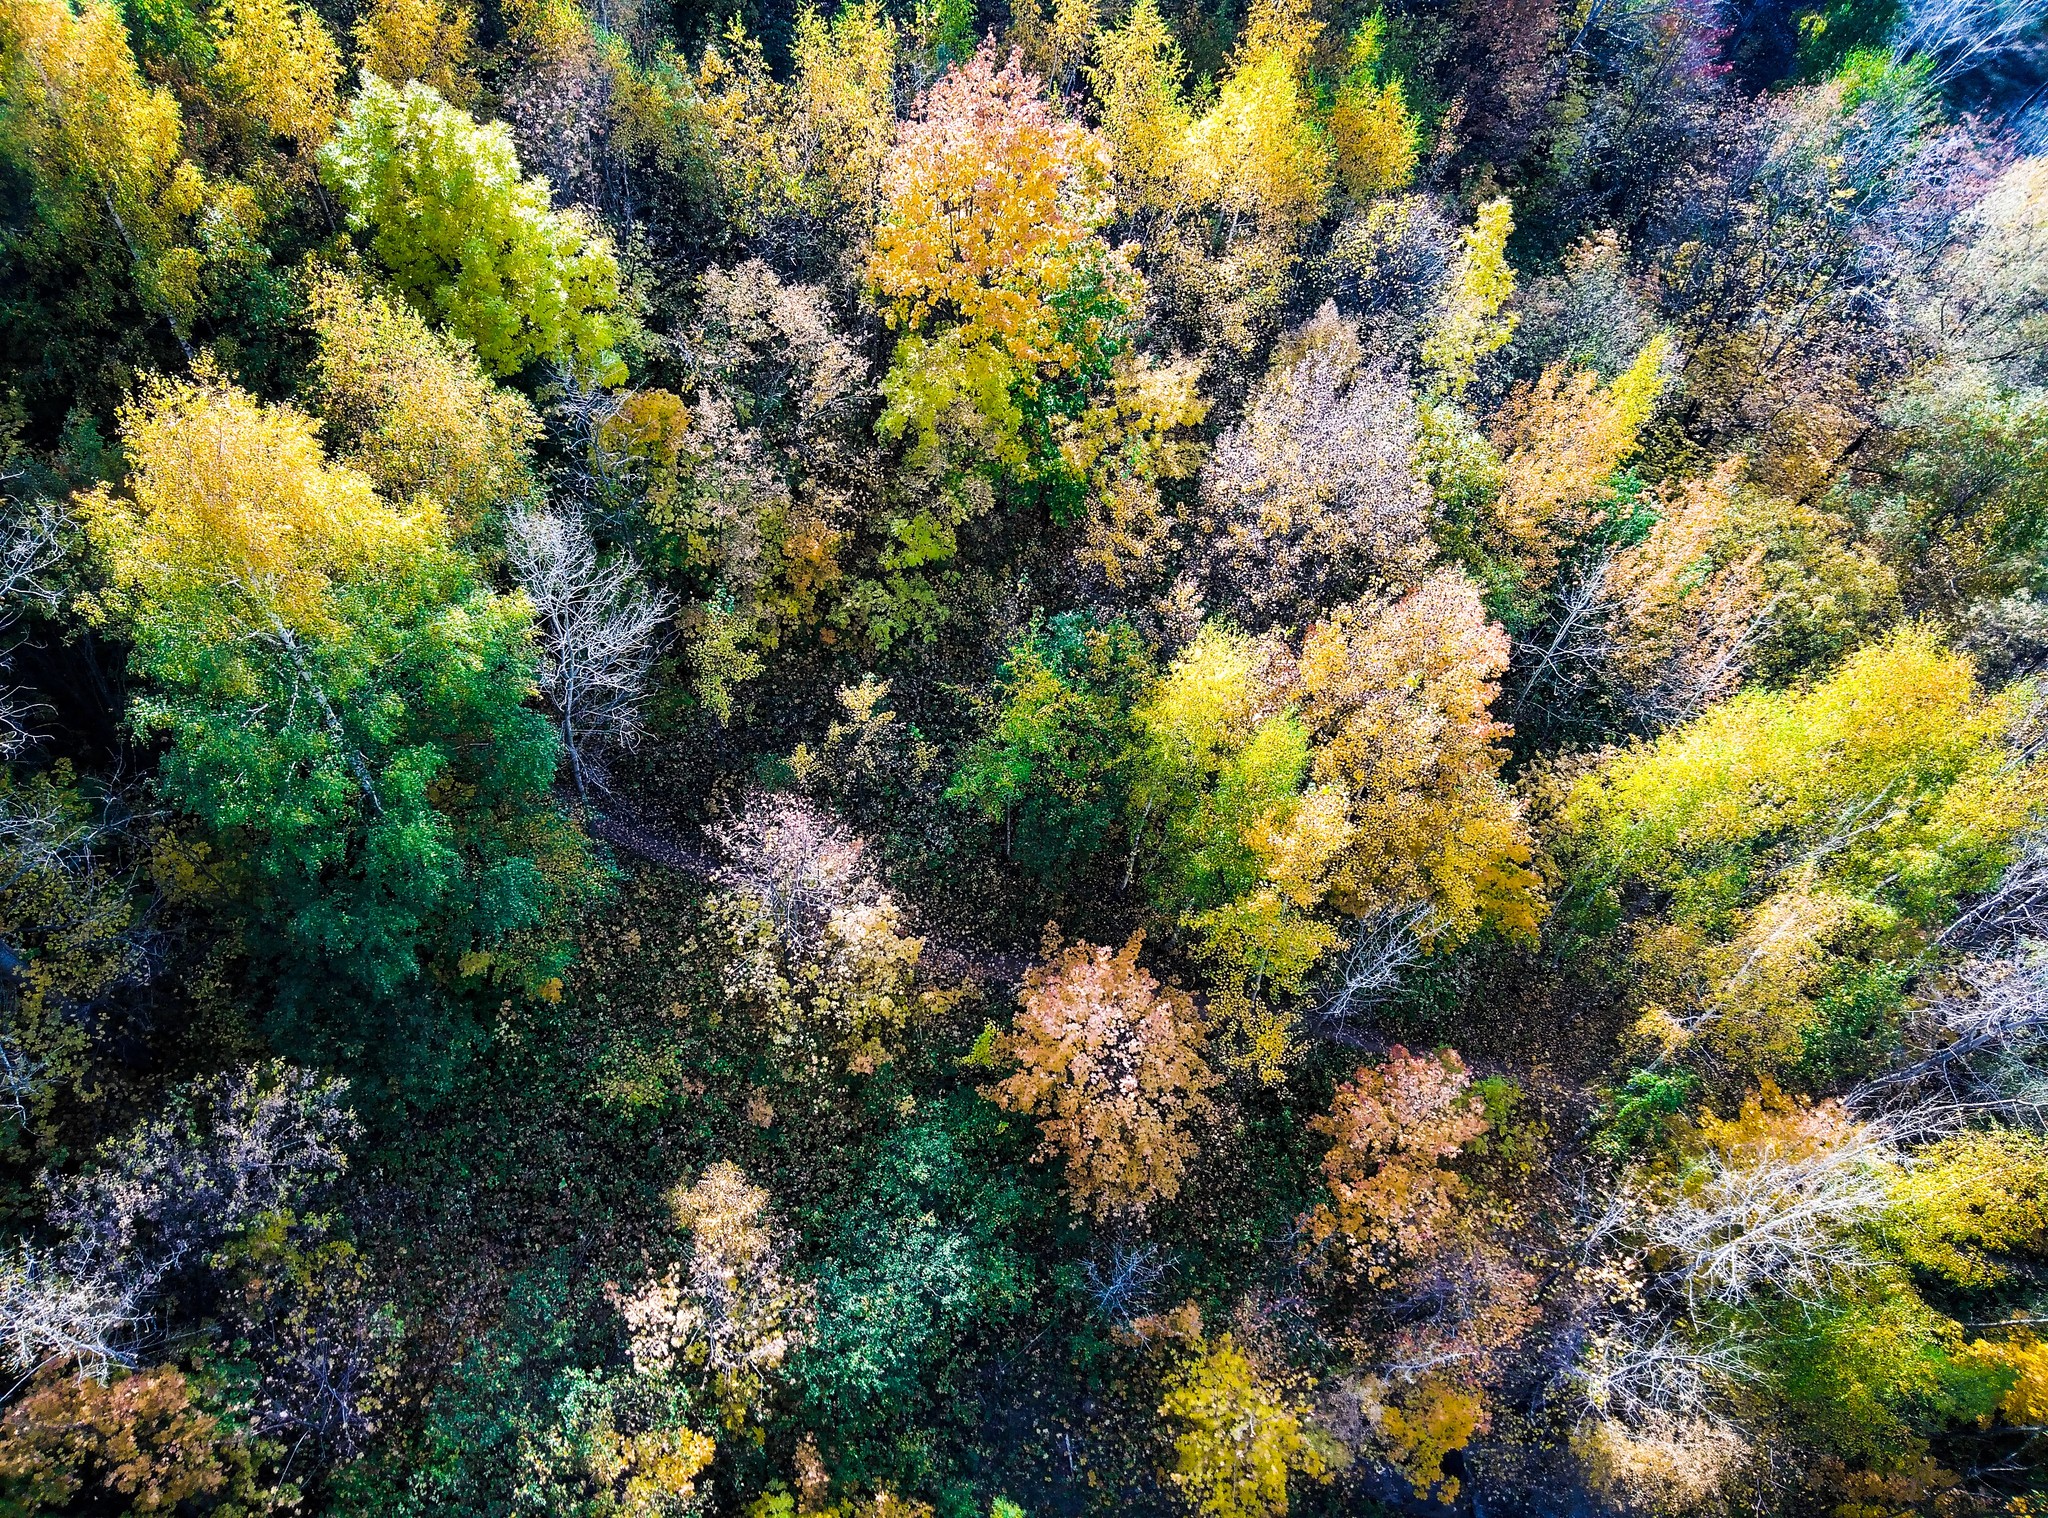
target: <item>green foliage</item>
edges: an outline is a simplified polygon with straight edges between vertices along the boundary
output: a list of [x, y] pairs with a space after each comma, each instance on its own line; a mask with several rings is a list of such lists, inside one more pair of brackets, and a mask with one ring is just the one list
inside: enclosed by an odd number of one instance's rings
[[1119, 621], [1101, 627], [1085, 613], [1064, 613], [1034, 625], [1011, 646], [995, 677], [997, 709], [986, 732], [966, 753], [948, 794], [1003, 826], [1007, 847], [1021, 865], [1039, 875], [1055, 875], [1108, 848], [1126, 805], [1135, 735], [1133, 712], [1152, 675], [1150, 657], [1128, 625]]
[[351, 1518], [390, 1514], [421, 1518], [479, 1518], [510, 1513], [544, 1513], [571, 1518], [649, 1518], [688, 1498], [695, 1477], [710, 1458], [711, 1440], [700, 1430], [714, 1426], [716, 1417], [697, 1410], [681, 1383], [616, 1368], [615, 1321], [596, 1285], [557, 1261], [523, 1273], [513, 1280], [501, 1321], [468, 1352], [431, 1404], [416, 1447], [386, 1464], [358, 1467], [342, 1485], [335, 1511]]
[[[243, 923], [249, 948], [278, 969], [285, 1024], [308, 1004], [339, 1017], [345, 1049], [425, 997], [497, 986], [545, 997], [558, 993], [568, 918], [596, 895], [604, 878], [583, 837], [548, 801], [560, 750], [551, 723], [523, 703], [534, 684], [530, 613], [523, 599], [492, 593], [468, 558], [439, 537], [434, 515], [402, 517], [377, 500], [360, 477], [326, 464], [305, 421], [205, 377], [195, 384], [164, 385], [128, 414], [129, 498], [102, 493], [90, 505], [89, 528], [113, 567], [112, 607], [133, 644], [135, 671], [148, 682], [132, 710], [136, 729], [165, 744], [158, 780], [172, 806], [200, 822], [218, 861], [222, 905]], [[386, 1055], [425, 1054], [411, 1039]]]
[[999, 1341], [1004, 1321], [1029, 1298], [1031, 1270], [1008, 1237], [1023, 1209], [1016, 1179], [977, 1173], [946, 1126], [907, 1127], [884, 1145], [871, 1161], [869, 1182], [841, 1213], [829, 1253], [817, 1267], [818, 1315], [815, 1341], [794, 1362], [810, 1418], [861, 1474], [887, 1479], [922, 1464], [919, 1426], [964, 1393], [974, 1345]]
[[606, 384], [624, 379], [613, 312], [621, 300], [618, 266], [609, 242], [577, 212], [555, 212], [544, 180], [524, 179], [508, 129], [499, 124], [481, 124], [417, 80], [399, 89], [367, 75], [337, 134], [320, 152], [321, 175], [407, 296], [426, 314], [472, 344], [491, 373], [509, 375], [540, 359], [570, 360]]

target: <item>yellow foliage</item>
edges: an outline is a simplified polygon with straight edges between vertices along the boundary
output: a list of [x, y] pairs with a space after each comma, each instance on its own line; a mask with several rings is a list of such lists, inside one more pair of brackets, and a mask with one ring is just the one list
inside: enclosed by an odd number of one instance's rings
[[1478, 361], [1506, 345], [1519, 318], [1501, 311], [1515, 291], [1515, 276], [1505, 254], [1506, 241], [1514, 229], [1510, 201], [1501, 197], [1480, 207], [1473, 227], [1466, 232], [1446, 298], [1419, 356], [1424, 369], [1430, 372], [1432, 394], [1461, 401], [1476, 373]]
[[1169, 1378], [1159, 1414], [1181, 1427], [1174, 1441], [1175, 1459], [1168, 1476], [1196, 1512], [1214, 1518], [1275, 1518], [1288, 1512], [1288, 1479], [1296, 1473], [1318, 1481], [1330, 1479], [1331, 1462], [1326, 1440], [1308, 1426], [1308, 1408], [1268, 1381], [1227, 1332], [1211, 1345], [1198, 1339], [1193, 1352]]
[[359, 67], [398, 86], [415, 81], [434, 87], [445, 99], [466, 109], [475, 103], [476, 88], [470, 65], [476, 15], [470, 6], [445, 0], [372, 0], [351, 30]]
[[493, 382], [462, 343], [433, 333], [409, 307], [332, 274], [315, 282], [310, 303], [319, 345], [314, 388], [340, 459], [368, 474], [382, 493], [397, 501], [428, 494], [445, 509], [456, 531], [472, 529], [487, 512], [523, 498], [534, 486], [528, 451], [541, 432], [540, 420], [524, 397]]
[[1307, 55], [1298, 31], [1277, 22], [1260, 31], [1260, 15], [1274, 6], [1255, 7], [1247, 38], [1212, 107], [1187, 130], [1183, 151], [1186, 188], [1192, 200], [1220, 208], [1233, 230], [1241, 221], [1268, 232], [1315, 223], [1323, 214], [1333, 182], [1332, 151], [1315, 118], [1299, 70]]
[[1312, 777], [1349, 797], [1353, 841], [1335, 869], [1328, 899], [1356, 917], [1424, 901], [1434, 909], [1428, 936], [1455, 944], [1485, 922], [1513, 935], [1532, 937], [1543, 909], [1521, 810], [1497, 775], [1505, 754], [1495, 743], [1510, 730], [1492, 719], [1489, 709], [1509, 654], [1505, 634], [1486, 619], [1476, 588], [1459, 571], [1438, 572], [1401, 600], [1342, 608], [1308, 634], [1299, 661], [1300, 712], [1314, 739]]
[[1136, 286], [1136, 273], [1104, 247], [1095, 233], [1113, 209], [1104, 189], [1108, 147], [1095, 133], [1055, 118], [1015, 57], [999, 70], [987, 45], [932, 88], [915, 120], [905, 124], [888, 163], [882, 209], [867, 275], [892, 327], [917, 333], [943, 323], [962, 353], [993, 345], [1020, 370], [1068, 368], [1095, 346], [1094, 335], [1065, 332], [1049, 297], [1065, 293], [1085, 268], [1097, 270], [1113, 285]]
[[122, 415], [123, 438], [130, 470], [125, 501], [102, 487], [80, 501], [90, 533], [109, 558], [116, 586], [160, 603], [191, 598], [197, 606], [214, 606], [218, 592], [231, 589], [296, 631], [313, 635], [331, 628], [326, 592], [339, 578], [372, 575], [380, 565], [410, 562], [444, 543], [442, 514], [431, 502], [419, 501], [401, 512], [379, 499], [366, 475], [327, 463], [311, 420], [291, 407], [264, 405], [202, 363], [190, 380], [154, 378]]
[[1989, 698], [1978, 691], [1970, 660], [1947, 649], [1933, 629], [1912, 625], [1853, 655], [1830, 677], [1805, 691], [1747, 690], [1682, 728], [1623, 752], [1580, 780], [1563, 811], [1567, 828], [1589, 841], [1616, 875], [1658, 882], [1679, 893], [1676, 911], [1711, 916], [1725, 910], [1723, 873], [1701, 865], [1742, 855], [1773, 838], [1804, 837], [1816, 844], [1847, 828], [1819, 861], [1819, 879], [1884, 891], [1910, 919], [1942, 911], [1958, 890], [1987, 888], [2003, 865], [2010, 840], [2048, 807], [2048, 780], [2039, 764], [2013, 764], [2005, 740], [2032, 693], [2025, 685]]
[[1786, 1069], [1798, 1061], [1817, 1017], [1815, 998], [1826, 986], [1853, 934], [1891, 927], [1890, 915], [1852, 897], [1799, 882], [1756, 907], [1732, 941], [1709, 952], [1703, 967], [1713, 984], [1700, 1025], [1699, 1040], [1723, 1066], [1753, 1078]]
[[1590, 369], [1567, 375], [1564, 363], [1550, 365], [1535, 384], [1511, 395], [1495, 424], [1493, 441], [1504, 456], [1504, 486], [1499, 502], [1502, 527], [1514, 548], [1548, 577], [1564, 545], [1583, 526], [1568, 515], [1598, 500], [1615, 470], [1634, 452], [1642, 429], [1649, 420], [1666, 385], [1671, 351], [1669, 339], [1660, 333], [1647, 342], [1630, 367], [1604, 386]]
[[1346, 76], [1340, 83], [1330, 111], [1328, 126], [1338, 174], [1349, 194], [1361, 200], [1403, 189], [1412, 181], [1419, 155], [1419, 130], [1398, 81], [1376, 83], [1372, 74], [1379, 57], [1381, 20], [1377, 14], [1353, 35]]
[[1916, 1153], [1896, 1181], [1885, 1234], [1907, 1264], [1963, 1288], [1998, 1287], [2012, 1279], [2014, 1258], [2032, 1261], [2048, 1255], [2048, 1145], [2036, 1134], [2005, 1127], [1959, 1133]]
[[1461, 1488], [1457, 1478], [1444, 1474], [1443, 1461], [1449, 1454], [1464, 1449], [1474, 1436], [1490, 1427], [1490, 1416], [1479, 1392], [1444, 1374], [1429, 1374], [1397, 1388], [1377, 1378], [1369, 1378], [1361, 1385], [1361, 1403], [1390, 1463], [1409, 1483], [1419, 1499], [1433, 1495], [1443, 1503], [1453, 1502]]
[[615, 1497], [609, 1509], [623, 1518], [664, 1518], [690, 1502], [696, 1495], [696, 1479], [710, 1464], [717, 1450], [713, 1439], [687, 1427], [621, 1434], [608, 1420], [592, 1434], [585, 1465], [592, 1480]]
[[1087, 71], [1104, 134], [1113, 149], [1113, 173], [1120, 210], [1162, 212], [1179, 205], [1185, 195], [1181, 171], [1190, 116], [1180, 93], [1185, 59], [1155, 0], [1137, 0], [1122, 26], [1097, 32], [1095, 41], [1098, 64]]
[[897, 131], [893, 92], [899, 38], [895, 23], [875, 0], [843, 5], [828, 23], [809, 7], [799, 16], [792, 46], [794, 77], [790, 89], [790, 106], [816, 149], [813, 170], [851, 225], [863, 229], [874, 223], [880, 196], [882, 171]]
[[196, 165], [181, 155], [181, 114], [169, 90], [145, 84], [137, 68], [120, 15], [113, 7], [90, 0], [75, 9], [65, 0], [0, 0], [0, 93], [20, 161], [36, 166], [35, 207], [67, 246], [56, 253], [99, 246], [121, 248], [145, 302], [163, 316], [183, 341], [194, 316], [202, 270], [215, 258], [244, 256], [257, 219], [249, 192], [233, 185], [210, 185]]
[[337, 88], [341, 71], [340, 51], [316, 13], [289, 0], [225, 0], [215, 19], [215, 75], [227, 100], [267, 136], [289, 139], [298, 155], [309, 155], [332, 133], [338, 114]]

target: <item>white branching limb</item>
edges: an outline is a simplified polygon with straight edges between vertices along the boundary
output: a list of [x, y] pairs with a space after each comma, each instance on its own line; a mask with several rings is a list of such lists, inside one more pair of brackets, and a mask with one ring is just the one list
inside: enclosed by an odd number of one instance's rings
[[1757, 1379], [1750, 1344], [1724, 1330], [1694, 1337], [1665, 1320], [1646, 1319], [1616, 1324], [1589, 1340], [1575, 1374], [1590, 1413], [1636, 1426], [1661, 1418], [1686, 1420], [1715, 1416], [1733, 1392]]
[[142, 1303], [174, 1272], [262, 1214], [295, 1208], [307, 1193], [346, 1167], [346, 1143], [361, 1131], [345, 1104], [346, 1082], [273, 1061], [197, 1080], [174, 1095], [164, 1109], [100, 1150], [97, 1167], [82, 1175], [49, 1182], [51, 1220], [68, 1234], [60, 1256], [71, 1277], [118, 1282], [122, 1299]]
[[2048, 4], [2041, 0], [1911, 0], [1894, 35], [1893, 51], [1898, 58], [1921, 57], [1932, 64], [1931, 83], [1940, 84], [1995, 62], [2026, 60], [2048, 53]]
[[137, 1341], [146, 1320], [133, 1295], [111, 1281], [70, 1271], [54, 1256], [29, 1248], [0, 1258], [0, 1341], [12, 1370], [23, 1379], [48, 1366], [71, 1364], [82, 1372], [103, 1376], [109, 1367], [133, 1365]]
[[2028, 938], [2048, 938], [2048, 832], [2033, 832], [2023, 842], [2019, 854], [2007, 868], [1997, 887], [1956, 917], [1936, 939], [1945, 947], [1971, 947]]
[[1698, 1154], [1677, 1177], [1635, 1181], [1625, 1186], [1593, 1236], [1624, 1235], [1665, 1266], [1667, 1276], [1695, 1308], [1737, 1306], [1765, 1294], [1815, 1304], [1847, 1278], [1867, 1272], [1873, 1263], [1855, 1233], [1887, 1206], [1896, 1169], [1895, 1135], [1889, 1123], [1858, 1123], [1832, 1103], [1787, 1120], [1765, 1136]]
[[1114, 1323], [1127, 1323], [1144, 1311], [1167, 1272], [1169, 1262], [1157, 1244], [1148, 1241], [1126, 1242], [1113, 1242], [1104, 1259], [1089, 1259], [1084, 1266], [1084, 1281], [1102, 1316]]
[[[60, 596], [47, 574], [63, 557], [58, 508], [51, 502], [38, 500], [17, 508], [0, 528], [0, 632], [7, 630], [30, 606], [53, 611]], [[30, 707], [24, 705], [17, 689], [0, 689], [0, 759], [14, 757], [34, 736], [28, 722]]]
[[1851, 1098], [1862, 1108], [1887, 1112], [1892, 1123], [1930, 1134], [1972, 1119], [1994, 1116], [2048, 1126], [2048, 943], [2029, 939], [2002, 958], [1973, 960], [1956, 973], [1953, 990], [1915, 1009], [1904, 1030], [1908, 1048], [1917, 1056], [1868, 1082]]
[[632, 561], [623, 554], [601, 559], [587, 525], [566, 514], [532, 512], [511, 519], [508, 534], [508, 554], [534, 606], [543, 649], [542, 686], [559, 719], [578, 789], [586, 789], [586, 747], [600, 743], [629, 748], [642, 733], [641, 711], [653, 659], [663, 643], [674, 600], [663, 590], [646, 587]]
[[1417, 903], [1376, 913], [1362, 920], [1344, 966], [1317, 1013], [1325, 1024], [1340, 1025], [1365, 1013], [1399, 989], [1401, 974], [1422, 956], [1422, 935], [1427, 931], [1434, 910], [1427, 904]]

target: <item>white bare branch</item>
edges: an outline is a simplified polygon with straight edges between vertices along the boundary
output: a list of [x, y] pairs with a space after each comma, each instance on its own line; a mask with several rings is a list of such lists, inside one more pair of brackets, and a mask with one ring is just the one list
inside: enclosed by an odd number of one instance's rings
[[634, 563], [623, 554], [601, 559], [587, 525], [567, 514], [532, 512], [513, 517], [508, 528], [508, 554], [535, 609], [543, 649], [542, 686], [559, 719], [579, 792], [587, 788], [587, 747], [601, 742], [629, 748], [643, 732], [640, 712], [653, 659], [661, 647], [674, 603], [666, 591], [645, 586]]

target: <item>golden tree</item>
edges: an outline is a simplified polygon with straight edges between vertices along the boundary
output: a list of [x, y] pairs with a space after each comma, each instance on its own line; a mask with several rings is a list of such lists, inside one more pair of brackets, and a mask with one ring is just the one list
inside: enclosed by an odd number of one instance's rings
[[1207, 1115], [1215, 1079], [1201, 1055], [1206, 1031], [1189, 994], [1161, 984], [1137, 963], [1144, 935], [1135, 933], [1120, 952], [1082, 942], [1063, 949], [1049, 931], [1042, 961], [1027, 974], [1012, 1032], [999, 1042], [999, 1054], [1020, 1068], [984, 1092], [999, 1106], [1039, 1117], [1042, 1140], [1036, 1159], [1063, 1154], [1075, 1203], [1101, 1216], [1142, 1213], [1156, 1201], [1175, 1198], [1196, 1147], [1189, 1125]]
[[1632, 453], [1666, 386], [1672, 351], [1669, 339], [1660, 334], [1645, 344], [1630, 367], [1603, 386], [1592, 369], [1567, 373], [1564, 363], [1550, 365], [1534, 385], [1516, 390], [1495, 420], [1493, 441], [1503, 455], [1505, 480], [1500, 503], [1501, 527], [1513, 551], [1547, 583], [1567, 543], [1589, 525], [1578, 515], [1601, 498], [1613, 473]]
[[1331, 1442], [1310, 1425], [1308, 1407], [1265, 1374], [1227, 1332], [1211, 1344], [1198, 1338], [1191, 1353], [1169, 1378], [1159, 1412], [1178, 1426], [1173, 1467], [1167, 1474], [1195, 1511], [1213, 1518], [1276, 1518], [1288, 1511], [1288, 1485], [1291, 1474], [1326, 1481], [1331, 1473]]
[[475, 526], [485, 513], [524, 497], [535, 486], [527, 452], [542, 430], [539, 419], [525, 398], [492, 382], [465, 344], [432, 332], [411, 308], [331, 274], [314, 282], [311, 304], [318, 344], [313, 388], [338, 457], [367, 474], [387, 498], [403, 501], [424, 493], [442, 505], [458, 532]]
[[1299, 660], [1300, 713], [1314, 740], [1311, 775], [1348, 797], [1352, 832], [1332, 875], [1328, 899], [1359, 918], [1424, 902], [1432, 909], [1428, 937], [1456, 942], [1486, 922], [1513, 934], [1532, 935], [1543, 911], [1522, 811], [1498, 775], [1506, 753], [1496, 745], [1510, 730], [1488, 711], [1508, 656], [1507, 636], [1486, 618], [1477, 589], [1460, 570], [1431, 575], [1412, 593], [1394, 602], [1367, 602], [1341, 610], [1309, 633]]

